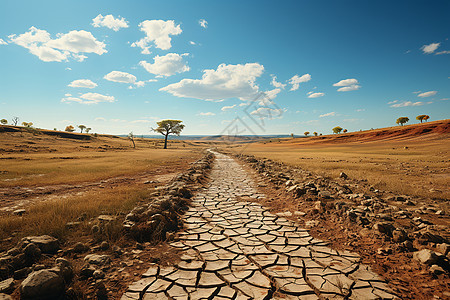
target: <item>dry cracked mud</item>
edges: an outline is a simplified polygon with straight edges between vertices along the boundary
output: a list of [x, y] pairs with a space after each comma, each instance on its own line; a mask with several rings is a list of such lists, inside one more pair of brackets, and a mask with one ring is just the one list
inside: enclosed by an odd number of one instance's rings
[[245, 171], [234, 159], [219, 153], [214, 153], [216, 157], [208, 185], [193, 197], [191, 207], [184, 217], [185, 230], [177, 235], [177, 240], [171, 245], [184, 251], [178, 266], [162, 267], [155, 264], [143, 275], [142, 279], [132, 284], [122, 297], [122, 300], [135, 299], [300, 299], [394, 299], [398, 298], [380, 275], [373, 272], [369, 266], [360, 263], [360, 258], [357, 254], [345, 251], [336, 251], [327, 246], [327, 242], [313, 238], [307, 231], [294, 222], [273, 214], [257, 203], [240, 201], [238, 197], [264, 198], [263, 194], [258, 193], [255, 184]]

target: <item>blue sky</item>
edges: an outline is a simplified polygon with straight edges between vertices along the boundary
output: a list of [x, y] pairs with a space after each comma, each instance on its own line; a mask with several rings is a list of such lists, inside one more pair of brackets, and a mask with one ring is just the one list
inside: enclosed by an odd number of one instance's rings
[[301, 134], [306, 131], [328, 134], [334, 126], [340, 126], [350, 131], [391, 126], [399, 116], [407, 116], [413, 124], [418, 114], [429, 114], [430, 120], [449, 119], [450, 103], [450, 1], [57, 1], [16, 1], [0, 1], [0, 118], [10, 119], [15, 116], [40, 128], [63, 129], [68, 125], [84, 124], [99, 133], [124, 134], [132, 131], [136, 134], [151, 134], [150, 129], [160, 119], [181, 119], [187, 125], [183, 134], [230, 134], [230, 126], [245, 134]]

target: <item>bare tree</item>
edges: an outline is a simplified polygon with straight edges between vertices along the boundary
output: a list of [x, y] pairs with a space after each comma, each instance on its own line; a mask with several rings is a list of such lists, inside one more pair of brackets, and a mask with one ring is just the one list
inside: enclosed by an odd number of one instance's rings
[[18, 126], [17, 125], [19, 121], [19, 117], [13, 117], [12, 119], [12, 123], [14, 126]]
[[135, 143], [134, 139], [135, 137], [133, 133], [134, 132], [130, 132], [128, 135], [128, 139], [132, 141], [133, 144], [133, 148], [137, 148], [135, 147]]

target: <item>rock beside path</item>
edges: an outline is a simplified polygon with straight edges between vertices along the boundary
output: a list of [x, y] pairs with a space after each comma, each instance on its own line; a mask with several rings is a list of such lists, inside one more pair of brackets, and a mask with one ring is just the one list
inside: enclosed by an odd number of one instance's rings
[[54, 299], [62, 295], [64, 292], [65, 287], [63, 278], [59, 275], [49, 270], [45, 269], [31, 273], [22, 283], [20, 287], [20, 293], [22, 299]]

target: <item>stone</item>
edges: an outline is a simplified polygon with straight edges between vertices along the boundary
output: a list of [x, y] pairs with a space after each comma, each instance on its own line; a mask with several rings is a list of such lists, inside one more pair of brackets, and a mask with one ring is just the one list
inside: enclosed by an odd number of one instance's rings
[[23, 241], [36, 244], [38, 246], [42, 253], [51, 254], [52, 254], [56, 253], [59, 249], [59, 241], [55, 238], [48, 235], [43, 235], [41, 236], [31, 236], [23, 238], [22, 241]]
[[435, 264], [430, 267], [430, 270], [433, 274], [438, 275], [445, 273], [445, 270], [441, 267], [437, 265], [436, 266]]
[[107, 264], [111, 263], [111, 258], [107, 255], [90, 254], [86, 256], [85, 255], [84, 261], [85, 261], [90, 264], [93, 264], [99, 266], [103, 266]]
[[33, 272], [21, 283], [20, 288], [21, 299], [38, 299], [36, 298], [51, 299], [51, 297], [57, 298], [62, 295], [64, 291], [64, 282], [62, 277], [46, 269], [34, 272]]
[[445, 256], [449, 253], [450, 249], [450, 245], [446, 243], [440, 243], [442, 244], [437, 244], [436, 246], [437, 250]]
[[26, 213], [26, 210], [24, 209], [16, 209], [18, 210], [14, 210], [13, 213], [15, 215], [21, 216]]
[[400, 228], [398, 228], [393, 231], [392, 232], [392, 237], [393, 241], [397, 243], [401, 243], [405, 241], [407, 238], [407, 232]]
[[436, 255], [434, 251], [428, 249], [424, 249], [413, 253], [413, 258], [422, 263], [423, 264], [431, 265], [436, 264], [438, 260], [438, 256]]
[[110, 246], [108, 242], [107, 241], [103, 241], [100, 245], [100, 249], [104, 251], [108, 249], [109, 249]]
[[391, 236], [392, 235], [392, 231], [396, 228], [390, 223], [386, 222], [378, 222], [373, 225], [373, 229], [378, 232], [384, 234]]
[[94, 272], [97, 270], [92, 266], [88, 264], [85, 264], [80, 270], [80, 276], [86, 278], [92, 277]]
[[96, 279], [101, 279], [105, 278], [105, 273], [101, 270], [95, 270], [92, 275], [93, 278]]
[[77, 242], [73, 247], [73, 251], [76, 253], [81, 253], [85, 252], [89, 250], [89, 247], [84, 244], [81, 242]]
[[26, 256], [33, 259], [39, 258], [41, 254], [41, 251], [37, 245], [33, 243], [29, 243], [24, 249], [23, 251]]
[[0, 293], [6, 293], [11, 292], [14, 288], [14, 279], [12, 278], [7, 279], [2, 281], [0, 281]]
[[24, 278], [33, 271], [32, 270], [32, 269], [28, 267], [27, 267], [14, 271], [13, 277], [15, 280], [19, 280]]
[[324, 198], [324, 199], [328, 199], [331, 198], [331, 193], [328, 191], [320, 191], [318, 194], [318, 196]]
[[100, 215], [96, 218], [101, 222], [111, 222], [116, 220], [117, 218], [116, 216], [108, 215]]
[[346, 173], [342, 172], [339, 174], [339, 177], [344, 179], [348, 179], [348, 175]]
[[54, 269], [61, 275], [65, 281], [66, 282], [70, 282], [72, 279], [74, 274], [72, 264], [67, 260], [63, 258], [57, 258], [55, 261], [56, 268]]

